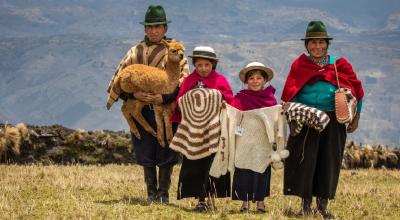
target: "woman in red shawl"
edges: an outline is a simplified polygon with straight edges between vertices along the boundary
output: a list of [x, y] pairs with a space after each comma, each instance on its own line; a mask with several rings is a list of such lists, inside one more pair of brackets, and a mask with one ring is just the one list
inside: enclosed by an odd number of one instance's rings
[[[303, 54], [293, 62], [284, 87], [281, 99], [285, 102], [299, 102], [326, 112], [330, 118], [330, 122], [324, 130], [320, 133], [313, 129], [305, 126], [297, 136], [290, 136], [288, 141], [287, 148], [290, 152], [290, 156], [285, 160], [284, 179], [284, 195], [297, 195], [302, 198], [302, 211], [304, 215], [311, 215], [312, 196], [316, 196], [317, 208], [318, 212], [325, 218], [330, 218], [334, 216], [327, 210], [328, 200], [334, 198], [336, 191], [346, 139], [346, 132], [351, 133], [357, 129], [362, 105], [362, 99], [364, 94], [361, 82], [358, 79], [350, 63], [344, 58], [335, 58], [327, 53], [328, 47], [332, 38], [328, 36], [325, 25], [320, 21], [311, 21], [308, 25], [304, 42], [309, 55]], [[338, 123], [335, 114], [335, 90], [338, 88], [334, 63], [336, 63], [340, 86], [350, 89], [352, 93], [358, 101], [357, 112], [353, 120], [347, 125]]]
[[[183, 159], [178, 182], [178, 187], [177, 198], [180, 199], [190, 197], [194, 197], [199, 199], [199, 203], [194, 210], [200, 212], [213, 210], [215, 207], [214, 197], [226, 197], [230, 196], [230, 184], [229, 173], [219, 178], [216, 178], [209, 176], [209, 172], [215, 153], [207, 157], [195, 160], [190, 160], [184, 156]], [[233, 100], [233, 94], [230, 85], [223, 75], [215, 71], [218, 60], [215, 51], [210, 47], [199, 46], [201, 47], [195, 47], [191, 56], [193, 65], [195, 66], [195, 70], [186, 78], [182, 84], [178, 95], [177, 100], [187, 92], [194, 88], [206, 88], [219, 90], [227, 103], [231, 104]], [[172, 122], [181, 122], [181, 115], [177, 107], [172, 117]], [[207, 204], [205, 198], [209, 198]]]
[[[274, 74], [272, 70], [261, 63], [257, 62], [251, 62], [244, 68], [240, 72], [239, 76], [241, 81], [247, 84], [248, 88], [240, 91], [235, 95], [233, 106], [243, 111], [272, 106], [276, 105], [277, 103], [275, 96], [275, 89], [272, 85], [268, 85], [265, 89], [264, 87], [266, 83], [272, 80]], [[240, 209], [241, 212], [245, 212], [249, 210], [249, 201], [257, 202], [257, 211], [263, 213], [265, 212], [265, 208], [264, 199], [270, 195], [270, 188], [271, 166], [269, 166], [264, 173], [259, 173], [246, 169], [242, 169], [235, 167], [232, 191], [232, 200], [242, 200], [242, 205]]]

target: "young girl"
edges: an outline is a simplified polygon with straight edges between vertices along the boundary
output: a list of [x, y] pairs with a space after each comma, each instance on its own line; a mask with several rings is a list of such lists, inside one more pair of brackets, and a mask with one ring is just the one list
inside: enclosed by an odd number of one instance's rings
[[[215, 209], [214, 197], [229, 197], [230, 193], [229, 186], [230, 186], [229, 175], [226, 175], [217, 179], [209, 176], [209, 172], [215, 153], [211, 154], [211, 155], [195, 160], [188, 159], [188, 157], [184, 155], [179, 177], [177, 199], [192, 197], [198, 198], [199, 202], [194, 211], [207, 211]], [[224, 76], [215, 71], [218, 60], [214, 51], [213, 48], [200, 46], [195, 48], [191, 57], [195, 70], [186, 78], [181, 87], [178, 95], [177, 100], [190, 90], [196, 88], [205, 88], [218, 90], [222, 95], [224, 100], [228, 103], [232, 103], [233, 99], [233, 94], [230, 86]], [[171, 120], [177, 123], [181, 121], [181, 113], [176, 109]], [[208, 199], [207, 204], [205, 198], [207, 197]], [[169, 146], [174, 149], [172, 145]]]
[[[274, 74], [272, 70], [261, 63], [257, 62], [253, 62], [248, 64], [245, 68], [241, 70], [239, 74], [240, 80], [248, 86], [248, 89], [244, 89], [235, 94], [233, 106], [243, 111], [272, 106], [278, 104], [274, 95], [276, 89], [271, 85], [264, 88], [265, 84], [271, 80]], [[264, 173], [259, 173], [246, 169], [235, 168], [233, 183], [232, 196], [232, 200], [243, 200], [240, 212], [248, 211], [249, 207], [249, 201], [257, 202], [257, 211], [264, 213], [265, 211], [264, 198], [270, 195], [270, 186], [271, 166], [269, 166]]]

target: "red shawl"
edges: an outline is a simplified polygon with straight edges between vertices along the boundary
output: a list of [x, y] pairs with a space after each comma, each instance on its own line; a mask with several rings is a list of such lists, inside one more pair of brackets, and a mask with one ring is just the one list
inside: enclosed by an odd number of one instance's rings
[[[225, 101], [230, 105], [233, 101], [233, 93], [231, 88], [228, 82], [225, 77], [221, 74], [213, 70], [211, 72], [207, 77], [202, 77], [194, 70], [183, 82], [181, 86], [177, 97], [176, 98], [176, 102], [178, 102], [179, 98], [187, 92], [197, 85], [198, 81], [202, 81], [206, 88], [219, 90], [223, 96]], [[171, 119], [174, 122], [181, 122], [181, 114], [178, 108], [178, 104], [176, 106]]]
[[245, 89], [240, 91], [235, 95], [234, 100], [233, 106], [242, 111], [249, 110], [251, 110], [264, 107], [269, 107], [277, 104], [277, 102], [275, 96], [274, 97], [275, 92], [275, 88], [271, 85], [266, 88], [262, 90], [258, 91], [248, 90], [250, 89]]
[[[336, 74], [333, 63], [322, 67], [321, 67], [312, 62], [305, 54], [303, 54], [295, 60], [292, 64], [291, 69], [288, 75], [282, 94], [281, 99], [286, 102], [290, 101], [301, 89], [306, 83], [315, 82], [319, 80], [323, 80], [327, 81], [336, 86], [337, 86]], [[344, 58], [341, 58], [336, 61], [336, 63], [339, 79], [340, 87], [344, 87], [350, 89], [358, 101], [364, 96], [364, 93], [361, 82], [358, 79], [350, 63]]]

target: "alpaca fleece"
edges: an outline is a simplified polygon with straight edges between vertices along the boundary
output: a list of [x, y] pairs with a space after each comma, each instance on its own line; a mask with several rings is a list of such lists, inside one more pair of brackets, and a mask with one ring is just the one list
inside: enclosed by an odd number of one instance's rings
[[192, 160], [200, 159], [208, 156], [217, 151], [220, 137], [220, 104], [223, 100], [223, 96], [218, 90], [214, 89], [197, 88], [189, 91], [178, 100], [179, 107], [182, 115], [182, 119], [174, 136], [170, 145], [170, 148], [183, 154], [189, 159]]
[[[126, 67], [119, 72], [113, 83], [107, 102], [107, 109], [110, 109], [114, 102], [117, 101], [116, 97], [119, 97], [119, 94], [127, 93], [133, 94], [139, 91], [156, 94], [170, 94], [175, 92], [179, 82], [179, 78], [182, 73], [181, 63], [184, 58], [184, 51], [185, 49], [182, 42], [172, 42], [162, 41], [167, 49], [167, 53], [163, 56], [168, 61], [165, 65], [165, 70], [142, 64], [133, 64]], [[134, 119], [143, 127], [145, 131], [156, 137], [161, 146], [165, 146], [165, 141], [164, 134], [166, 131], [166, 139], [169, 144], [173, 137], [172, 125], [170, 120], [174, 103], [163, 103], [160, 105], [153, 105], [157, 127], [157, 133], [153, 129], [143, 116], [142, 111], [143, 107], [149, 103], [134, 99], [129, 99], [124, 101], [121, 110], [130, 127], [131, 132], [140, 140], [142, 136], [136, 126]]]
[[[107, 92], [110, 93], [117, 75], [125, 68], [130, 65], [135, 64], [142, 64], [159, 68], [164, 69], [167, 62], [166, 56], [165, 56], [167, 48], [161, 43], [149, 45], [148, 46], [144, 40], [137, 45], [133, 47], [128, 51], [119, 64], [108, 86]], [[184, 79], [189, 75], [189, 67], [188, 62], [185, 57], [180, 63], [181, 69], [181, 73], [179, 79], [180, 85]], [[173, 39], [168, 39], [167, 42], [176, 41]], [[116, 98], [118, 98], [120, 94], [116, 94]]]

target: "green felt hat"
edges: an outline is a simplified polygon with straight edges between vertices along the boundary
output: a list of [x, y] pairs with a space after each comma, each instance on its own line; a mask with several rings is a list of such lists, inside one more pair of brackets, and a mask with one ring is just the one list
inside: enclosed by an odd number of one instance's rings
[[152, 25], [167, 24], [171, 22], [172, 21], [167, 20], [166, 17], [165, 11], [161, 5], [150, 5], [147, 10], [145, 16], [145, 21], [139, 23], [146, 26], [148, 25]]
[[330, 40], [334, 38], [329, 37], [327, 31], [326, 32], [326, 27], [322, 21], [312, 21], [308, 24], [305, 36], [306, 37], [301, 39], [301, 40], [316, 39], [326, 39]]

